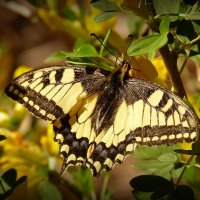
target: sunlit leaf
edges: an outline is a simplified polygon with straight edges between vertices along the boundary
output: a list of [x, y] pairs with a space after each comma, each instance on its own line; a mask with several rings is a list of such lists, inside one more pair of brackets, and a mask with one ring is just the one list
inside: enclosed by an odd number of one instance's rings
[[168, 15], [167, 15], [163, 17], [162, 16], [162, 20], [160, 24], [159, 29], [161, 34], [168, 33], [169, 31], [170, 19]]
[[65, 60], [66, 59], [65, 52], [61, 51], [57, 52], [56, 52], [49, 56], [45, 61], [46, 63], [51, 62], [57, 62], [63, 60]]
[[167, 33], [163, 33], [165, 34], [160, 34], [148, 36], [138, 40], [136, 42], [132, 43], [128, 50], [128, 55], [131, 56], [142, 55], [147, 53], [150, 52], [154, 51], [162, 47], [166, 44], [167, 44], [168, 39], [167, 37]]
[[83, 45], [79, 48], [75, 50], [73, 51], [75, 52], [66, 52], [65, 55], [67, 57], [73, 57], [71, 58], [76, 57], [94, 57], [98, 56], [98, 54], [96, 50], [92, 45], [88, 44], [85, 44]]

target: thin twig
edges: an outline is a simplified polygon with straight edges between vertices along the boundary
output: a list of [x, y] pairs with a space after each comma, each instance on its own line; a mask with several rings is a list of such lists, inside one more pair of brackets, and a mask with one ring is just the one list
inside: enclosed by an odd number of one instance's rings
[[183, 169], [175, 185], [176, 188], [179, 184], [187, 168], [187, 167], [192, 160], [193, 160], [194, 156], [193, 154], [188, 160], [186, 164], [185, 164]]

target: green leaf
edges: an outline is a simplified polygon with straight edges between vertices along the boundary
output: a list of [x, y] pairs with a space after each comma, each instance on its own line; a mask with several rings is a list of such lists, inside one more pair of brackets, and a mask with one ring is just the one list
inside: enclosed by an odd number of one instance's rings
[[71, 169], [76, 169], [72, 171], [71, 172], [72, 177], [73, 175], [73, 180], [72, 184], [81, 192], [83, 196], [88, 198], [88, 200], [91, 194], [93, 190], [94, 192], [94, 184], [92, 175], [89, 169], [84, 167], [82, 167], [78, 170], [76, 170], [78, 168], [73, 168]]
[[169, 32], [170, 18], [167, 14], [166, 16], [162, 17], [162, 20], [160, 24], [159, 29], [161, 34], [168, 33]]
[[[153, 175], [142, 175], [132, 179], [130, 182], [130, 184], [133, 188], [133, 194], [135, 194], [135, 196], [138, 196], [137, 192], [144, 192], [148, 194], [151, 194], [151, 198], [147, 195], [145, 199], [163, 199], [163, 197], [165, 197], [169, 195], [174, 192], [173, 184], [172, 182], [167, 180], [162, 177]], [[140, 194], [141, 200], [145, 197], [141, 194]]]
[[197, 155], [197, 152], [195, 152], [191, 150], [190, 150], [176, 149], [178, 150], [173, 150], [177, 153], [189, 155]]
[[10, 169], [8, 170], [4, 173], [3, 174], [1, 177], [8, 185], [12, 187], [13, 186], [15, 182], [17, 177], [17, 173], [15, 169]]
[[17, 180], [15, 183], [15, 187], [16, 187], [25, 182], [26, 180], [27, 182], [27, 176], [23, 176], [18, 179]]
[[166, 153], [162, 155], [159, 157], [158, 158], [159, 161], [166, 162], [170, 162], [175, 163], [177, 161], [177, 157], [175, 153], [173, 152], [169, 153]]
[[103, 41], [103, 45], [101, 47], [99, 55], [100, 54], [101, 57], [103, 54], [103, 52], [105, 48], [106, 44], [111, 32], [111, 30], [110, 28], [107, 32], [105, 37]]
[[198, 138], [197, 142], [193, 143], [192, 146], [192, 152], [190, 153], [193, 153], [189, 155], [200, 155], [200, 138]]
[[167, 33], [163, 33], [165, 34], [160, 34], [148, 36], [138, 40], [129, 47], [128, 51], [128, 55], [130, 56], [134, 56], [146, 54], [146, 53], [154, 51], [162, 47], [166, 44], [168, 40]]
[[78, 20], [78, 18], [75, 12], [72, 10], [68, 8], [63, 8], [65, 9], [61, 10], [61, 15], [70, 20], [75, 21], [73, 20]]
[[186, 14], [187, 18], [189, 18], [191, 20], [200, 20], [200, 12], [196, 12], [192, 13]]
[[146, 200], [153, 200], [151, 198], [152, 192], [143, 192], [135, 190], [131, 192], [134, 194], [132, 195], [136, 198], [133, 199], [141, 200], [145, 199]]
[[62, 200], [62, 197], [60, 192], [51, 182], [47, 181], [43, 181], [39, 183], [38, 187], [38, 191], [40, 196], [42, 200]]
[[82, 57], [97, 57], [98, 55], [97, 51], [96, 50], [92, 45], [88, 44], [85, 44], [83, 45], [79, 48], [75, 50], [73, 51], [75, 52], [65, 52], [65, 57], [77, 58], [77, 57], [81, 58]]
[[158, 168], [163, 168], [166, 164], [166, 163], [156, 160], [147, 160], [143, 161], [139, 161], [134, 163], [134, 166], [137, 167], [143, 168], [146, 169], [154, 169], [154, 170]]
[[174, 167], [174, 163], [165, 163], [165, 165], [161, 166], [163, 167], [158, 168], [154, 171], [153, 172], [152, 174], [154, 175], [161, 176], [166, 179], [169, 180], [171, 180], [172, 176], [171, 173]]
[[120, 9], [115, 2], [116, 1], [102, 0], [92, 0], [91, 3], [92, 6], [98, 9], [105, 11], [119, 11]]
[[101, 22], [109, 19], [116, 15], [118, 12], [114, 11], [105, 11], [107, 12], [103, 12], [97, 15], [94, 19], [95, 22]]
[[153, 4], [157, 14], [171, 14], [178, 13], [180, 5], [180, 0], [167, 1], [165, 0], [153, 0]]
[[2, 141], [6, 139], [7, 138], [3, 135], [0, 135], [0, 141]]
[[162, 177], [154, 175], [142, 175], [134, 178], [130, 181], [130, 185], [135, 189], [139, 191], [148, 192], [152, 192], [159, 191], [159, 190], [168, 188], [170, 191], [173, 187], [173, 186], [172, 182], [167, 180]]
[[176, 34], [177, 34], [177, 38], [183, 43], [186, 44], [188, 43], [196, 37], [197, 35], [194, 30], [194, 28], [192, 22], [188, 20], [181, 20], [178, 24]]
[[52, 62], [56, 62], [61, 61], [66, 59], [65, 52], [63, 51], [58, 51], [60, 52], [56, 52], [51, 55], [46, 59], [45, 60], [46, 63]]
[[176, 188], [175, 192], [175, 196], [174, 194], [176, 200], [181, 199], [179, 200], [183, 199], [194, 200], [195, 198], [194, 192], [193, 191], [189, 186], [185, 185], [178, 185]]
[[166, 146], [153, 146], [150, 148], [146, 146], [139, 146], [138, 144], [137, 151], [140, 153], [136, 154], [133, 154], [132, 157], [134, 158], [147, 159], [151, 158], [152, 160], [153, 158], [156, 159], [160, 156], [166, 153], [169, 153], [178, 148], [178, 145]]

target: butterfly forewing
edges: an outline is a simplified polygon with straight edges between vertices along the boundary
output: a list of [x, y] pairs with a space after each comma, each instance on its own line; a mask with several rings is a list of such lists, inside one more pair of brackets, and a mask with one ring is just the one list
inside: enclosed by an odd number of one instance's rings
[[[22, 104], [33, 114], [37, 117], [47, 120], [54, 121], [62, 117], [69, 112], [74, 105], [78, 102], [78, 100], [87, 95], [87, 91], [84, 89], [88, 88], [88, 91], [91, 92], [88, 83], [89, 82], [90, 84], [93, 80], [97, 80], [103, 78], [101, 74], [85, 68], [80, 68], [60, 66], [56, 66], [54, 67], [49, 67], [31, 71], [24, 74], [15, 79], [5, 90], [8, 96]], [[91, 71], [95, 73], [90, 74]]]
[[111, 76], [106, 76], [98, 70], [84, 68], [77, 66], [56, 66], [32, 71], [22, 75], [16, 79], [6, 88], [6, 94], [23, 105], [36, 116], [53, 122], [55, 134], [55, 140], [60, 144], [60, 154], [64, 161], [62, 174], [68, 166], [75, 165], [85, 165], [91, 170], [94, 176], [99, 175], [102, 170], [111, 170], [116, 163], [121, 163], [127, 155], [131, 153], [134, 149], [136, 144], [148, 145], [148, 146], [165, 144], [169, 145], [184, 141], [188, 142], [195, 141], [198, 135], [198, 121], [196, 116], [184, 102], [171, 92], [161, 87], [137, 78], [126, 79], [122, 85]]

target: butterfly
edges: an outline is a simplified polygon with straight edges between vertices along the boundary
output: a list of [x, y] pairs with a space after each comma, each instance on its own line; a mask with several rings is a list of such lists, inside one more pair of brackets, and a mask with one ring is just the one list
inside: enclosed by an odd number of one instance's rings
[[7, 87], [5, 91], [8, 96], [20, 103], [26, 108], [35, 116], [52, 122], [55, 134], [54, 139], [60, 146], [59, 152], [64, 161], [61, 172], [62, 175], [69, 166], [74, 166], [83, 165], [91, 170], [93, 176], [97, 176], [104, 170], [111, 170], [117, 163], [122, 163], [126, 156], [133, 152], [137, 144], [150, 146], [163, 144], [170, 145], [183, 141], [190, 142], [195, 141], [198, 136], [198, 120], [196, 115], [180, 98], [170, 91], [162, 87], [139, 78], [133, 78], [129, 76], [129, 70], [132, 68], [128, 62], [122, 62], [110, 73], [102, 69], [98, 69], [80, 65], [55, 66], [42, 68], [25, 73], [13, 80]]

